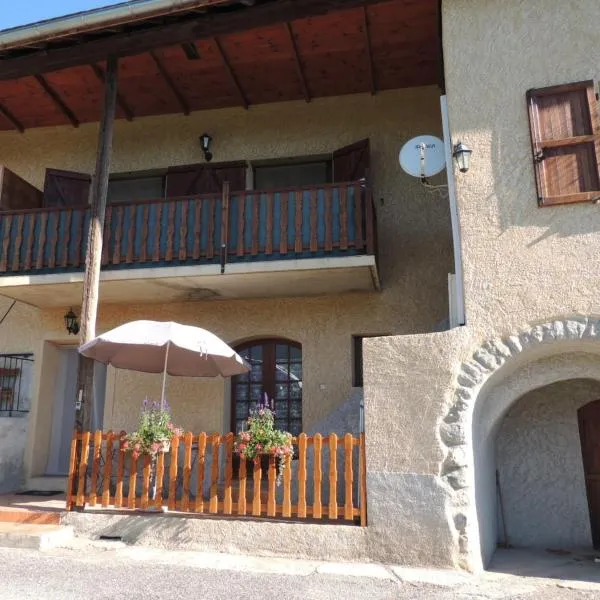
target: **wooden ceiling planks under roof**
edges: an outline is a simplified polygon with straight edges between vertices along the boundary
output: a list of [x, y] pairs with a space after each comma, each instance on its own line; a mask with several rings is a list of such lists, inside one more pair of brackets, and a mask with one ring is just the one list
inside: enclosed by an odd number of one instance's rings
[[[237, 106], [246, 107], [258, 104], [369, 92], [437, 83], [439, 46], [438, 39], [437, 0], [386, 0], [379, 2], [369, 2], [349, 8], [267, 25], [229, 34], [212, 36], [183, 45], [179, 43], [121, 58], [119, 69], [119, 97], [118, 118], [133, 119], [137, 117]], [[0, 130], [22, 129], [99, 121], [103, 90], [102, 77], [104, 66], [102, 60], [55, 71], [0, 81]]]

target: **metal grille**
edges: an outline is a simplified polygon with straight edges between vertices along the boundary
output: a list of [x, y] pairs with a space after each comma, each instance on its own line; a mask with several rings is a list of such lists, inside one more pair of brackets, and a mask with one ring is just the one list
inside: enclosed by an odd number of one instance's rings
[[33, 364], [33, 354], [0, 354], [0, 417], [17, 417], [24, 416], [30, 411], [30, 393], [31, 379]]

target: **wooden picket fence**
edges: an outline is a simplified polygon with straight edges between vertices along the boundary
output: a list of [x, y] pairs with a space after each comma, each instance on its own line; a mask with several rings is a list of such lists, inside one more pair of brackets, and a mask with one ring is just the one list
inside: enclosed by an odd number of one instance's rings
[[[169, 452], [159, 454], [154, 465], [149, 455], [134, 459], [129, 452], [122, 451], [122, 440], [126, 432], [86, 432], [73, 435], [67, 493], [67, 510], [85, 506], [121, 509], [160, 510], [179, 511], [183, 513], [203, 513], [245, 517], [272, 517], [288, 519], [322, 519], [366, 525], [366, 473], [364, 433], [357, 437], [350, 434], [339, 436], [334, 433], [309, 437], [305, 433], [293, 438], [294, 457], [287, 457], [281, 484], [277, 486], [277, 462], [274, 456], [252, 462], [241, 460], [234, 454], [234, 434], [202, 433], [195, 435], [189, 432], [173, 438]], [[75, 465], [79, 444], [81, 451], [81, 464]]]

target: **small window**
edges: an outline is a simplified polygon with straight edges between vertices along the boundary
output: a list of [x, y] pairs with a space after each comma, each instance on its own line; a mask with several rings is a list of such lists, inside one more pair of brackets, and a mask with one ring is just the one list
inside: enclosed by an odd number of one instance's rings
[[30, 354], [2, 354], [0, 357], [0, 417], [15, 417], [24, 416], [30, 411], [31, 386], [32, 378], [33, 356]]
[[164, 183], [165, 179], [163, 175], [134, 175], [125, 177], [117, 176], [110, 179], [108, 186], [108, 197], [107, 201], [110, 203], [123, 202], [130, 202], [159, 199], [164, 197]]
[[600, 200], [600, 123], [598, 118], [597, 101], [593, 81], [582, 82], [531, 90], [527, 94], [536, 178], [538, 193], [538, 202], [540, 206], [586, 202]]
[[316, 161], [302, 162], [283, 164], [273, 164], [254, 167], [254, 189], [261, 190], [291, 188], [313, 185], [323, 185], [331, 182], [331, 161], [325, 160]]

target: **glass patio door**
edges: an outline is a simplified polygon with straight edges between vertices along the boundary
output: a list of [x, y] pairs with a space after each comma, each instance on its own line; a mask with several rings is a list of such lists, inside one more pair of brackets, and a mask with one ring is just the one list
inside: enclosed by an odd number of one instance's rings
[[265, 392], [274, 403], [276, 427], [296, 435], [302, 432], [302, 350], [299, 344], [283, 339], [251, 341], [238, 347], [236, 351], [252, 366], [249, 373], [232, 378], [232, 430], [237, 433], [241, 431], [251, 411], [256, 409]]

